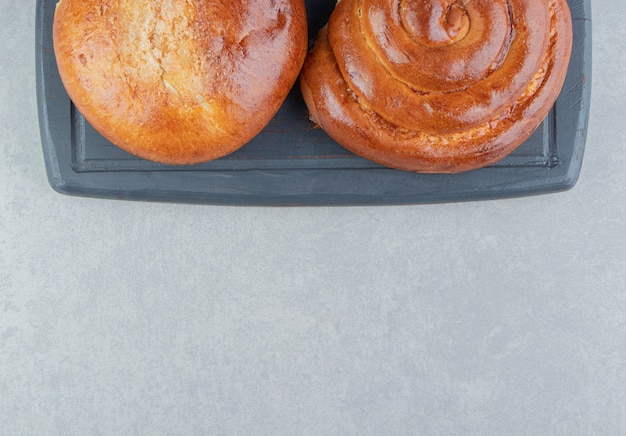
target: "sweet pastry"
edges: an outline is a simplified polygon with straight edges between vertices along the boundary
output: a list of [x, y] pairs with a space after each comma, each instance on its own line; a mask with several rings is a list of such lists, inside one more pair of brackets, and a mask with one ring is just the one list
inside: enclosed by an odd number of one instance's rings
[[357, 154], [387, 166], [409, 171], [453, 173], [484, 167], [501, 159], [526, 140], [541, 123], [552, 107], [564, 83], [569, 63], [572, 45], [571, 17], [566, 0], [340, 0], [327, 25], [320, 32], [314, 48], [307, 57], [300, 79], [301, 89], [313, 120], [340, 144]]
[[218, 158], [234, 151], [258, 134], [278, 110], [297, 78], [307, 51], [307, 27], [304, 0], [232, 0], [228, 1], [194, 0], [61, 0], [57, 6], [54, 22], [54, 49], [61, 78], [73, 103], [97, 131], [116, 145], [143, 158], [169, 164], [193, 164]]

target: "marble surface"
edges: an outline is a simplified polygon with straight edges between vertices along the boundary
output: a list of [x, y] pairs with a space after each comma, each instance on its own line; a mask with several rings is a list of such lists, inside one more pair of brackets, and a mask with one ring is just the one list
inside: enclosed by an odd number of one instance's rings
[[582, 173], [575, 189], [564, 193], [501, 201], [402, 207], [312, 208], [244, 208], [141, 203], [67, 197], [53, 192], [46, 179], [37, 121], [35, 89], [34, 1], [4, 0], [0, 5], [0, 120], [2, 127], [0, 142], [0, 431], [1, 435], [173, 434], [362, 435], [403, 434], [626, 435], [626, 136], [626, 27], [626, 2], [593, 1], [594, 71], [590, 128]]

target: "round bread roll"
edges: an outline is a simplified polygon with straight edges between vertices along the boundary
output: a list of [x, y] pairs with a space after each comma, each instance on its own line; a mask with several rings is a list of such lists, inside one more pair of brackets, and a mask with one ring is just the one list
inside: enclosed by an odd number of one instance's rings
[[307, 51], [307, 27], [304, 0], [61, 0], [57, 6], [54, 22], [54, 48], [61, 79], [72, 101], [93, 127], [114, 144], [142, 158], [169, 164], [194, 164], [218, 158], [234, 151], [249, 141], [262, 130], [278, 110], [297, 78]]
[[305, 61], [300, 83], [302, 92], [312, 117], [332, 138], [354, 153], [387, 166], [408, 171], [439, 173], [461, 172], [487, 166], [509, 154], [535, 131], [551, 109], [564, 83], [569, 63], [572, 45], [571, 17], [566, 0], [340, 0], [327, 25], [320, 32], [314, 48]]

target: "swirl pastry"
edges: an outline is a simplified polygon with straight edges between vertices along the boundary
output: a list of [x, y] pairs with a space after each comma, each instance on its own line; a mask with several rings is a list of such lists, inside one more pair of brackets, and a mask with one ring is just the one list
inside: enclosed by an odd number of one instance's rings
[[119, 147], [149, 160], [172, 164], [193, 164], [218, 158], [236, 150], [260, 132], [278, 110], [297, 78], [307, 52], [307, 27], [304, 0], [241, 0], [221, 1], [199, 0], [63, 0], [57, 4], [53, 29], [54, 46], [59, 72], [68, 94], [78, 109], [97, 131]]
[[390, 167], [417, 172], [461, 172], [486, 166], [503, 158], [528, 138], [541, 123], [553, 105], [563, 85], [568, 68], [572, 44], [571, 18], [566, 0], [341, 0], [332, 14], [327, 26], [320, 31], [314, 49], [309, 53], [301, 75], [301, 89], [312, 117], [332, 138], [356, 154]]

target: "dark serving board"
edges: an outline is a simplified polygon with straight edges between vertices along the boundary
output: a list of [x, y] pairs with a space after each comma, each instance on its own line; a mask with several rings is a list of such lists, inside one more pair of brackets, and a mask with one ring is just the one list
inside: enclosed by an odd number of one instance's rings
[[[59, 78], [52, 43], [52, 26], [56, 0], [38, 0], [36, 37], [38, 101], [41, 135], [48, 177], [53, 189], [66, 194], [105, 198], [231, 205], [316, 205], [413, 204], [503, 198], [567, 190], [575, 185], [580, 171], [585, 144], [590, 97], [591, 71], [591, 21], [590, 0], [569, 0], [574, 22], [574, 49], [566, 83], [554, 108], [538, 131], [512, 154], [491, 167], [461, 174], [447, 175], [418, 174], [388, 169], [358, 157], [345, 150], [309, 121], [307, 111], [296, 86], [279, 112], [261, 134], [234, 154], [209, 163], [186, 167], [161, 165], [137, 158], [115, 147], [93, 129], [71, 103]], [[326, 21], [337, 0], [306, 0], [311, 39]]]

